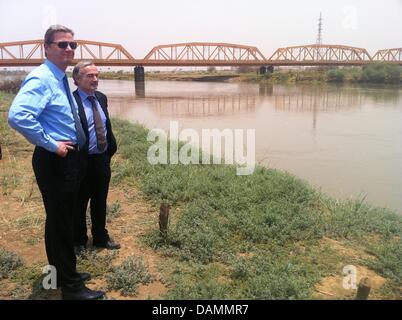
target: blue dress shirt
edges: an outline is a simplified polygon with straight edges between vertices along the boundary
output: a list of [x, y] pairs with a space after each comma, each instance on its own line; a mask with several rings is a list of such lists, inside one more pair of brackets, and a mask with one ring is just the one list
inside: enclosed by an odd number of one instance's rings
[[[27, 140], [33, 144], [44, 148], [52, 152], [56, 152], [58, 147], [57, 141], [72, 141], [75, 145], [77, 142], [76, 130], [71, 108], [63, 83], [64, 72], [47, 59], [44, 63], [32, 71], [25, 79], [20, 90], [14, 100], [9, 110], [8, 121], [11, 127], [15, 129], [23, 135]], [[74, 106], [78, 113], [78, 108], [74, 101]]]
[[[98, 150], [97, 146], [97, 142], [95, 126], [93, 114], [92, 105], [89, 99], [88, 100], [89, 95], [83, 91], [78, 88], [78, 92], [81, 98], [85, 113], [88, 125], [89, 139], [89, 145], [88, 154], [98, 154], [103, 153]], [[107, 136], [106, 117], [95, 95], [92, 95], [95, 97], [96, 105], [101, 117], [103, 126], [105, 131], [105, 135]]]

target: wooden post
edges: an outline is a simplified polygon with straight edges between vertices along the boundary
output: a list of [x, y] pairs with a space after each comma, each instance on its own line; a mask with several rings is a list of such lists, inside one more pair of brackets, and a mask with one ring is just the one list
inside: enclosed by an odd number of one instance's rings
[[371, 282], [369, 278], [365, 277], [361, 279], [359, 283], [357, 292], [356, 296], [356, 300], [367, 300], [371, 289]]
[[160, 233], [164, 236], [168, 235], [167, 234], [168, 227], [169, 209], [169, 205], [166, 203], [162, 203], [160, 206], [159, 225], [160, 229]]

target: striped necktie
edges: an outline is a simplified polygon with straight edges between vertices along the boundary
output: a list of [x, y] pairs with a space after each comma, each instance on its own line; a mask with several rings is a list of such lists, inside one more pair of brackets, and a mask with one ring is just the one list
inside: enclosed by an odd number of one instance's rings
[[98, 110], [95, 98], [94, 96], [88, 96], [89, 101], [90, 101], [92, 106], [95, 129], [97, 141], [97, 147], [99, 151], [100, 152], [104, 152], [106, 149], [107, 143], [105, 131], [99, 110]]

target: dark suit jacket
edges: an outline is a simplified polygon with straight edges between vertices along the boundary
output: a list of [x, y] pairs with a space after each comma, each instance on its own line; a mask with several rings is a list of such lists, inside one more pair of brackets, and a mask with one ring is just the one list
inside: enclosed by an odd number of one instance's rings
[[[113, 133], [111, 124], [107, 108], [108, 107], [106, 95], [98, 91], [95, 91], [95, 95], [100, 104], [101, 107], [106, 117], [106, 121], [107, 137], [108, 147], [107, 151], [111, 158], [117, 150], [117, 146], [115, 138]], [[78, 106], [79, 114], [84, 131], [86, 135], [87, 139], [86, 145], [84, 146], [84, 150], [88, 150], [89, 144], [89, 136], [88, 125], [87, 121], [86, 116], [80, 95], [79, 96], [78, 90], [74, 90], [73, 94]]]

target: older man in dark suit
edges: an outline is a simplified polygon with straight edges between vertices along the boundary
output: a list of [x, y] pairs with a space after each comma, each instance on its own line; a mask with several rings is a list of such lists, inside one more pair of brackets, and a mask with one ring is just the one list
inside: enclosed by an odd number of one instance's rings
[[73, 71], [73, 79], [78, 88], [73, 94], [77, 103], [83, 129], [87, 138], [87, 142], [84, 149], [88, 151], [87, 160], [87, 171], [79, 190], [79, 205], [78, 214], [75, 218], [74, 229], [74, 238], [76, 254], [80, 254], [86, 247], [88, 239], [86, 221], [86, 211], [90, 199], [90, 207], [92, 227], [93, 246], [108, 249], [119, 249], [120, 245], [111, 239], [106, 228], [106, 219], [107, 197], [111, 175], [110, 160], [116, 151], [117, 147], [115, 138], [113, 134], [107, 108], [107, 97], [102, 93], [97, 90], [99, 73], [97, 68], [91, 61], [77, 63]]

